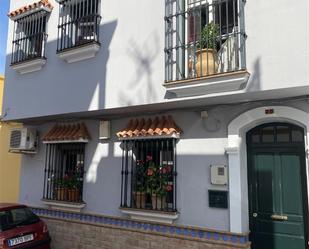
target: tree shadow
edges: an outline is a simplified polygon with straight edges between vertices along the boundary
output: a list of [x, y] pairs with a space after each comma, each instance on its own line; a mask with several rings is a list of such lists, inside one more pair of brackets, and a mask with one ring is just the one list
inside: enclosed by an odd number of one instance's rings
[[[157, 97], [155, 89], [155, 84], [153, 84], [152, 76], [153, 72], [153, 61], [156, 59], [160, 52], [160, 46], [159, 37], [157, 33], [153, 32], [146, 38], [140, 47], [135, 40], [131, 39], [128, 44], [127, 53], [131, 59], [135, 66], [135, 70], [131, 79], [128, 86], [131, 88], [120, 90], [119, 97], [119, 101], [121, 104], [126, 106], [134, 104], [133, 101], [127, 99], [126, 95], [130, 94], [134, 94], [135, 98], [138, 102], [143, 103], [147, 101], [153, 102]], [[152, 46], [155, 45], [155, 47]]]

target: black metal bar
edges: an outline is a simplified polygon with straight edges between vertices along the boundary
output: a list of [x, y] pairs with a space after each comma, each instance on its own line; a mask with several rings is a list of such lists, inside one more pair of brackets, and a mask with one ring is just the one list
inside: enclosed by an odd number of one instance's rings
[[177, 211], [177, 183], [176, 181], [177, 177], [177, 172], [176, 149], [176, 139], [173, 139], [173, 170], [173, 200], [174, 198], [173, 205], [173, 211]]
[[123, 207], [124, 205], [124, 188], [123, 190], [124, 186], [124, 157], [125, 149], [124, 145], [125, 146], [124, 142], [122, 142], [123, 149], [122, 150], [122, 154], [121, 169], [121, 201], [120, 206]]
[[128, 190], [127, 192], [128, 188], [128, 143], [129, 142], [125, 141], [125, 170], [124, 175], [125, 175], [124, 192], [124, 206], [127, 207], [128, 205], [127, 200]]

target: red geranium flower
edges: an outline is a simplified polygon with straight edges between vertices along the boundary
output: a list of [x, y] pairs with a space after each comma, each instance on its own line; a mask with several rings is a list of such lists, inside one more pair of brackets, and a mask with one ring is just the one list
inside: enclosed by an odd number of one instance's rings
[[148, 155], [147, 157], [146, 155], [146, 162], [151, 161], [152, 161], [153, 157], [152, 159], [152, 156]]
[[167, 171], [166, 167], [163, 167], [162, 169], [162, 173], [165, 174], [167, 173]]
[[166, 166], [166, 169], [169, 174], [172, 170], [172, 167], [170, 166]]
[[167, 185], [166, 187], [166, 191], [169, 192], [171, 192], [173, 188], [171, 185]]
[[152, 176], [154, 172], [153, 171], [152, 169], [148, 169], [147, 172], [147, 176]]

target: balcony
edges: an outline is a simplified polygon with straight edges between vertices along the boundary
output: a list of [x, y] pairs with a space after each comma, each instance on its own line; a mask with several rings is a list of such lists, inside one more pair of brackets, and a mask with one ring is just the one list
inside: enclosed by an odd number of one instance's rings
[[22, 74], [33, 72], [40, 70], [46, 63], [45, 50], [45, 46], [47, 37], [46, 28], [46, 23], [47, 13], [44, 9], [39, 11], [19, 18], [14, 19], [14, 29], [12, 46], [11, 67], [19, 73]]
[[67, 63], [71, 63], [95, 57], [100, 48], [99, 35], [99, 29], [101, 18], [99, 14], [99, 0], [74, 1], [70, 0], [68, 1], [58, 0], [61, 9], [59, 18], [58, 33], [57, 52], [60, 58], [64, 59]]
[[178, 1], [167, 0], [165, 22], [166, 30], [165, 65], [165, 81], [164, 85], [167, 91], [173, 94], [177, 97], [182, 97], [240, 90], [245, 88], [250, 74], [246, 71], [245, 56], [244, 6], [243, 1], [239, 0], [176, 0]]

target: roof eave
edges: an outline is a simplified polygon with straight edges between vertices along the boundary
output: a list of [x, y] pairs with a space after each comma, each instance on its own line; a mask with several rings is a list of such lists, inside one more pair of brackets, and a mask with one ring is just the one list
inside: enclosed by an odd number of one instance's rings
[[10, 16], [12, 15], [8, 14], [9, 18], [13, 21], [15, 21], [24, 17], [35, 13], [43, 10], [44, 11], [47, 13], [50, 13], [52, 10], [53, 9], [45, 6], [40, 6], [38, 7], [37, 7], [33, 9], [29, 10], [15, 16]]
[[141, 136], [124, 137], [119, 137], [118, 139], [122, 141], [129, 140], [143, 140], [148, 139], [146, 140], [151, 139], [164, 139], [173, 138], [178, 139], [180, 138], [180, 134], [172, 133], [174, 134], [164, 135], [163, 135]]

